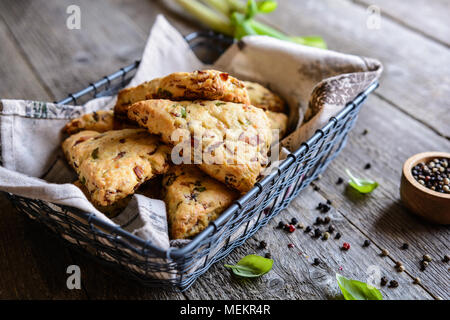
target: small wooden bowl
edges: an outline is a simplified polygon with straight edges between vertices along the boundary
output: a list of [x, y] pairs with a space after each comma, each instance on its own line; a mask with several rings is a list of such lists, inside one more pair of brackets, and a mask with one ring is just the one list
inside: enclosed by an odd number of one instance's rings
[[425, 152], [413, 156], [404, 162], [400, 188], [400, 195], [404, 205], [414, 213], [430, 221], [440, 224], [446, 225], [450, 224], [450, 194], [436, 192], [422, 185], [417, 181], [414, 178], [411, 171], [414, 166], [421, 162], [426, 163], [435, 158], [445, 158], [450, 159], [450, 153], [440, 152]]

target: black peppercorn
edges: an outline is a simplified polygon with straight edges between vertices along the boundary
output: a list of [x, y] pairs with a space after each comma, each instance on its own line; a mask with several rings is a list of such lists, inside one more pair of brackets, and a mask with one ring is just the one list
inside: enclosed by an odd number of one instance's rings
[[291, 224], [294, 225], [298, 223], [298, 221], [295, 217], [291, 219]]
[[443, 259], [443, 262], [447, 262], [446, 263], [450, 261], [450, 256], [449, 255], [445, 255]]
[[315, 258], [313, 264], [313, 265], [317, 265], [316, 266], [320, 264], [320, 260], [317, 258]]
[[343, 183], [345, 181], [340, 177], [339, 177], [336, 183], [337, 185], [338, 183], [338, 185]]
[[384, 275], [381, 279], [380, 284], [381, 286], [385, 286], [388, 282], [388, 280]]
[[260, 250], [261, 249], [265, 249], [267, 247], [267, 243], [265, 241], [261, 241], [259, 245]]
[[409, 248], [409, 244], [407, 243], [403, 243], [402, 248], [403, 250], [407, 250]]
[[365, 169], [367, 170], [371, 168], [371, 164], [369, 163], [367, 163], [364, 168]]
[[315, 221], [315, 223], [316, 225], [321, 224], [323, 223], [323, 219], [321, 217], [317, 217]]
[[327, 205], [331, 205], [333, 203], [329, 200], [326, 201]]
[[270, 259], [271, 259], [271, 254], [272, 253], [268, 252], [265, 254], [265, 258]]
[[322, 231], [318, 228], [317, 227], [314, 231], [314, 236], [318, 238], [319, 237], [322, 235]]
[[323, 221], [324, 224], [327, 224], [331, 221], [330, 216], [329, 218], [328, 216], [324, 218]]
[[278, 224], [277, 228], [282, 229], [280, 228], [284, 228], [285, 224], [283, 221], [280, 221]]
[[394, 288], [398, 287], [399, 285], [399, 283], [395, 280], [391, 280], [389, 283], [389, 287]]
[[306, 234], [307, 233], [311, 231], [312, 230], [311, 226], [307, 226], [305, 229]]
[[365, 240], [363, 245], [364, 247], [368, 247], [371, 243], [369, 240]]
[[336, 230], [335, 229], [334, 225], [331, 225], [329, 226], [327, 231], [330, 233], [332, 233]]
[[335, 238], [336, 239], [340, 239], [341, 237], [341, 233], [337, 232], [339, 233], [336, 233]]

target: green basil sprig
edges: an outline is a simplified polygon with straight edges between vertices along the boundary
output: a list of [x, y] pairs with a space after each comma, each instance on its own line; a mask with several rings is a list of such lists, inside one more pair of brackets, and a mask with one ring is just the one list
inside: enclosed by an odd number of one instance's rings
[[346, 168], [346, 172], [350, 178], [348, 182], [352, 187], [361, 193], [369, 193], [376, 189], [377, 188], [379, 184], [377, 182], [367, 179], [363, 179], [354, 177], [351, 172], [347, 169]]
[[257, 255], [252, 254], [246, 256], [239, 261], [236, 265], [229, 265], [227, 264], [223, 265], [227, 268], [230, 268], [235, 275], [248, 278], [259, 277], [269, 272], [272, 268], [273, 264], [273, 260], [262, 257]]
[[383, 300], [383, 297], [379, 290], [363, 282], [356, 280], [349, 279], [341, 275], [336, 273], [336, 277], [337, 281], [345, 300]]

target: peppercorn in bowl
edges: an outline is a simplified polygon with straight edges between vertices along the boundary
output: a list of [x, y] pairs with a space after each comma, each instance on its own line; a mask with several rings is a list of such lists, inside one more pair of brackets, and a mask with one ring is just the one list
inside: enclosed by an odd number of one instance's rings
[[417, 154], [409, 158], [404, 164], [402, 174], [400, 189], [400, 195], [403, 203], [410, 211], [432, 222], [446, 225], [450, 224], [450, 153], [440, 152], [426, 152]]

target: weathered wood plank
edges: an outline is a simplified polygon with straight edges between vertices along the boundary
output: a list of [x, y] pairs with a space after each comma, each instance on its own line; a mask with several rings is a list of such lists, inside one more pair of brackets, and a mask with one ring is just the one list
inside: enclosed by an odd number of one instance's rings
[[365, 8], [346, 0], [314, 0], [304, 1], [286, 0], [280, 1], [276, 14], [271, 14], [263, 18], [283, 30], [295, 35], [320, 35], [324, 37], [330, 49], [377, 58], [383, 62], [385, 69], [378, 92], [382, 96], [404, 112], [431, 127], [437, 132], [450, 138], [450, 116], [448, 100], [450, 93], [450, 80], [449, 75], [450, 57], [447, 47], [403, 27], [397, 23], [385, 18], [381, 19], [381, 30], [369, 30], [366, 25], [368, 15]]
[[186, 17], [179, 14], [165, 5], [164, 1], [156, 0], [150, 1], [128, 0], [110, 0], [118, 10], [120, 10], [125, 14], [146, 34], [149, 32], [158, 14], [163, 14], [173, 26], [179, 30], [184, 35], [200, 30], [200, 26], [192, 20], [186, 19]]
[[431, 1], [423, 0], [398, 1], [380, 0], [352, 0], [355, 2], [366, 6], [375, 5], [381, 8], [382, 14], [396, 21], [402, 25], [426, 36], [447, 46], [450, 46], [450, 26], [448, 23], [448, 17], [450, 10], [450, 3], [446, 0], [435, 0]]
[[[72, 1], [2, 1], [0, 5], [0, 13], [30, 61], [33, 67], [56, 97], [63, 97], [68, 93], [84, 88], [90, 82], [96, 81], [101, 77], [117, 70], [121, 67], [139, 58], [142, 53], [147, 35], [140, 31], [128, 17], [109, 5], [107, 1], [88, 1], [84, 0]], [[69, 30], [66, 26], [66, 20], [69, 16], [66, 12], [68, 5], [79, 5], [81, 12], [81, 30]]]
[[[331, 164], [323, 178], [318, 182], [321, 192], [334, 202], [339, 211], [359, 229], [372, 238], [380, 247], [387, 248], [391, 255], [391, 266], [396, 261], [401, 261], [412, 276], [421, 278], [424, 286], [435, 295], [446, 299], [450, 298], [448, 264], [441, 261], [444, 255], [449, 253], [450, 231], [448, 227], [433, 225], [412, 215], [403, 206], [399, 198], [399, 187], [403, 162], [412, 155], [420, 152], [434, 150], [450, 151], [450, 142], [436, 134], [416, 121], [406, 117], [400, 111], [372, 95], [362, 110], [355, 129], [350, 135], [346, 148]], [[375, 179], [381, 186], [370, 195], [362, 195], [342, 185], [336, 185], [335, 182], [340, 176], [346, 179], [345, 168], [350, 169], [354, 175]], [[434, 260], [424, 273], [420, 271], [420, 262], [423, 254], [430, 254]], [[404, 242], [409, 243], [409, 250], [399, 249]], [[364, 170], [365, 163], [371, 163], [371, 170]], [[370, 130], [366, 136], [360, 133], [365, 129]]]
[[[60, 243], [55, 243], [49, 234], [14, 210], [8, 199], [2, 194], [0, 198], [0, 206], [2, 210], [0, 225], [0, 295], [1, 299], [82, 299], [86, 297], [84, 290], [69, 290], [66, 286], [66, 268], [73, 263], [67, 249]], [[8, 98], [49, 99], [49, 95], [23, 56], [2, 20], [0, 18], [0, 40], [1, 44], [0, 67], [0, 98]], [[48, 259], [48, 255], [55, 255], [52, 259]]]
[[[206, 273], [198, 279], [190, 289], [184, 292], [189, 299], [281, 299], [342, 299], [335, 278], [336, 273], [365, 282], [369, 280], [372, 273], [371, 268], [379, 268], [380, 276], [386, 276], [399, 282], [399, 288], [392, 288], [382, 287], [381, 291], [385, 299], [431, 299], [431, 297], [422, 287], [412, 284], [412, 279], [404, 273], [398, 273], [393, 270], [388, 260], [380, 257], [376, 248], [373, 244], [367, 248], [361, 247], [366, 237], [349, 223], [340, 212], [333, 210], [326, 215], [320, 213], [316, 208], [318, 203], [326, 201], [320, 194], [314, 191], [312, 187], [305, 188], [295, 202], [265, 227], [259, 231], [242, 246], [233, 251], [223, 262], [218, 262]], [[247, 254], [256, 254], [263, 255], [267, 252], [271, 252], [274, 263], [273, 270], [259, 279], [245, 280], [234, 277], [230, 272], [223, 267], [223, 263], [234, 263]], [[317, 239], [299, 229], [291, 234], [276, 228], [279, 221], [288, 222], [293, 216], [306, 225], [316, 228], [313, 224], [317, 216], [330, 216], [337, 231], [342, 232], [342, 238], [338, 240], [334, 239], [335, 232], [329, 240]], [[265, 250], [259, 249], [259, 240], [265, 240], [269, 246]], [[350, 250], [343, 252], [340, 248], [344, 242], [349, 242], [351, 246]], [[321, 262], [317, 267], [313, 265], [314, 258], [319, 258]], [[325, 230], [329, 225], [320, 225], [321, 230]], [[294, 244], [295, 248], [288, 248], [289, 243]], [[380, 284], [378, 279], [375, 283]]]

